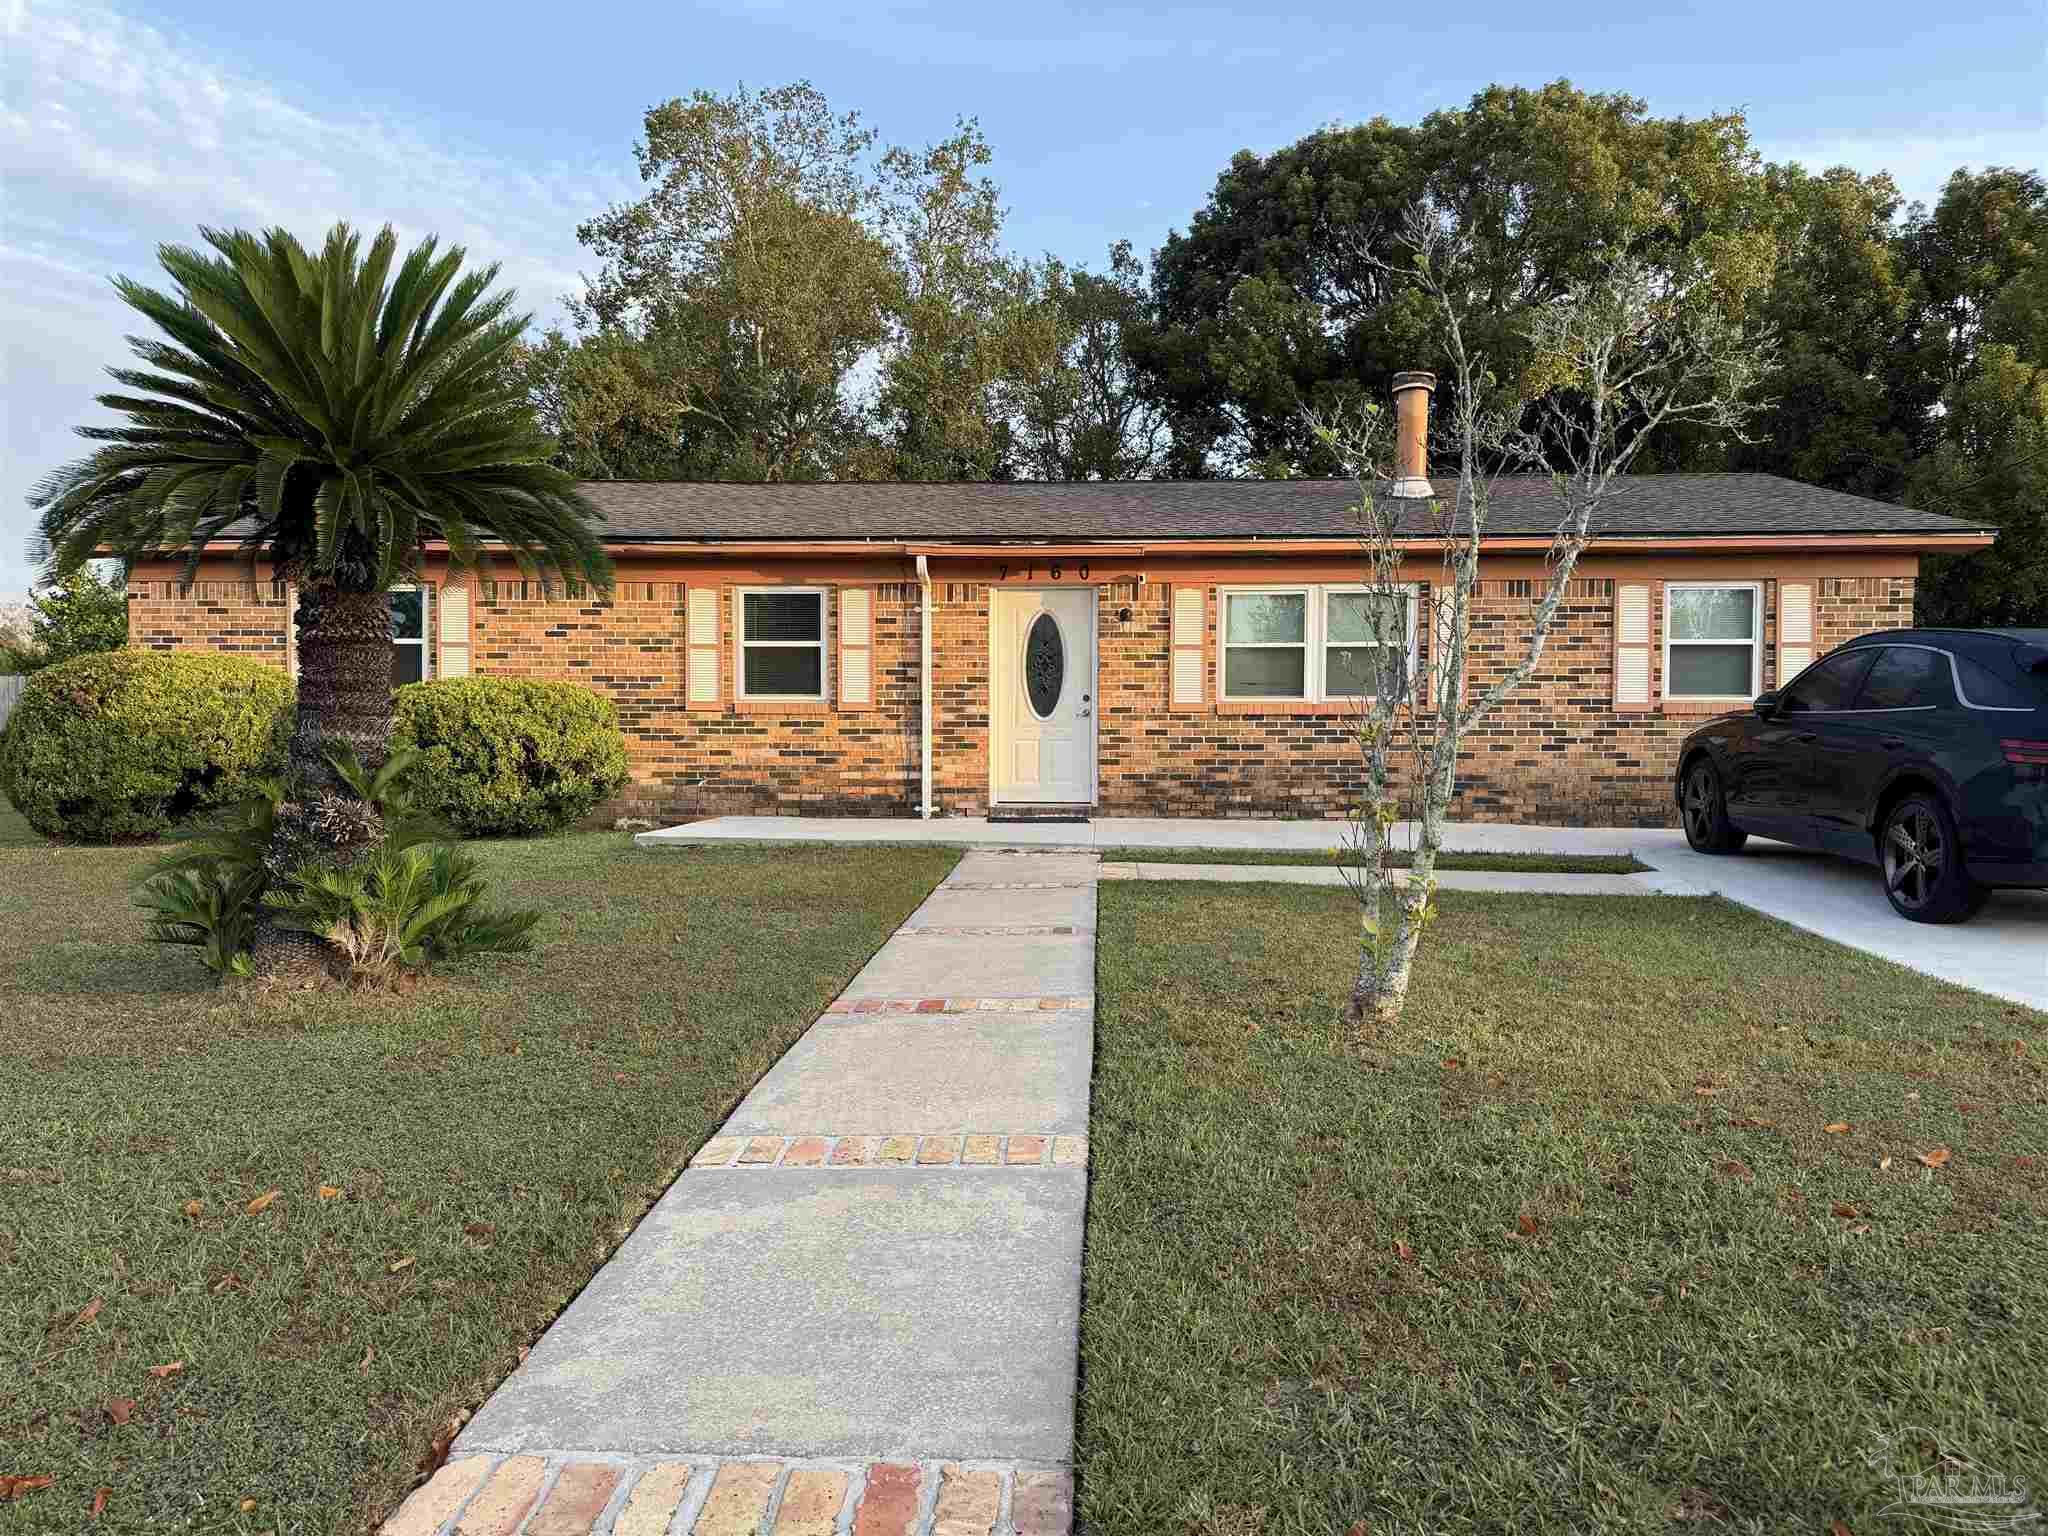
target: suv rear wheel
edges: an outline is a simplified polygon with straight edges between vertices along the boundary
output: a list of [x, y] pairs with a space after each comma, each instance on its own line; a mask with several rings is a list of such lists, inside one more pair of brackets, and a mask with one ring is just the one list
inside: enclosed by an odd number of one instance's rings
[[1748, 834], [1734, 827], [1727, 817], [1726, 799], [1718, 771], [1710, 758], [1702, 754], [1686, 772], [1681, 788], [1680, 805], [1685, 832], [1690, 846], [1696, 851], [1712, 854], [1727, 854], [1739, 851], [1746, 843]]
[[1910, 920], [1929, 923], [1951, 923], [1966, 920], [1980, 910], [1990, 893], [1967, 876], [1954, 818], [1940, 797], [1922, 792], [1907, 795], [1887, 812], [1880, 831], [1878, 852], [1888, 898], [1896, 911]]

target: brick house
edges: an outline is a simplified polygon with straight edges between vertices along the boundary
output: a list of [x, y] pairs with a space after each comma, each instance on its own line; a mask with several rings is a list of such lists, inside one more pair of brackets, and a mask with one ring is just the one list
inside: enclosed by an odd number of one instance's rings
[[[392, 595], [397, 681], [483, 673], [569, 679], [608, 693], [624, 720], [635, 781], [619, 809], [667, 821], [724, 813], [975, 815], [1007, 807], [1092, 807], [1104, 815], [1341, 816], [1357, 798], [1356, 693], [1375, 673], [1361, 620], [1363, 566], [1345, 480], [798, 485], [597, 481], [583, 487], [603, 513], [618, 572], [610, 593], [489, 573], [453, 573], [429, 550], [415, 586]], [[1760, 474], [1638, 476], [1609, 501], [1536, 676], [1466, 742], [1456, 816], [1556, 824], [1670, 824], [1673, 750], [1695, 717], [1740, 706], [1856, 634], [1910, 622], [1920, 558], [1989, 544], [1984, 527]], [[130, 575], [130, 643], [162, 649], [208, 647], [291, 664], [290, 590], [223, 556], [181, 583], [178, 564], [140, 565]], [[1482, 556], [1468, 684], [1482, 687], [1515, 653], [1557, 516], [1547, 480], [1498, 482]], [[1404, 410], [1401, 480], [1418, 534], [1428, 526], [1420, 411]], [[1420, 593], [1439, 571], [1434, 542], [1418, 536], [1409, 565]], [[1420, 677], [1428, 637], [1410, 599], [1410, 668]]]

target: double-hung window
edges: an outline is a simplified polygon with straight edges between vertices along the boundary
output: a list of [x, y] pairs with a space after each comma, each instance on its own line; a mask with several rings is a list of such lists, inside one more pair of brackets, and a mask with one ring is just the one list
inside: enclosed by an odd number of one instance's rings
[[1392, 598], [1358, 586], [1309, 585], [1223, 591], [1221, 699], [1231, 702], [1267, 700], [1326, 702], [1365, 698], [1378, 693], [1383, 647], [1390, 648], [1397, 690], [1404, 694], [1413, 672], [1415, 602], [1407, 590]]
[[1665, 585], [1664, 693], [1670, 699], [1749, 700], [1760, 689], [1761, 629], [1761, 587], [1756, 583], [1685, 583]]
[[825, 625], [825, 591], [819, 588], [776, 587], [739, 590], [740, 611], [737, 637], [739, 698], [821, 702], [826, 696]]
[[423, 586], [393, 588], [388, 595], [392, 642], [392, 683], [394, 687], [425, 680], [430, 676], [430, 649], [427, 642], [429, 619], [429, 591]]

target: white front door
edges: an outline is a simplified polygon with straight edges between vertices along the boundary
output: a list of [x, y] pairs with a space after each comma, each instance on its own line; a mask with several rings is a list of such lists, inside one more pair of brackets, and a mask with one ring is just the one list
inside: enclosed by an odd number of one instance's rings
[[1090, 804], [1094, 797], [1095, 751], [1095, 589], [994, 589], [991, 721], [994, 799], [999, 803]]

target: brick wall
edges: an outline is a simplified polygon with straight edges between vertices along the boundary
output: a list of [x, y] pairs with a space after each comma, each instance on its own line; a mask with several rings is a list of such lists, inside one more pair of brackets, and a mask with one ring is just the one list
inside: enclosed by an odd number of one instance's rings
[[219, 576], [186, 583], [166, 578], [131, 579], [128, 588], [130, 645], [159, 650], [208, 649], [251, 657], [282, 667], [288, 666], [287, 634], [288, 594], [284, 583]]
[[[919, 798], [919, 588], [893, 559], [850, 569], [755, 572], [698, 569], [647, 581], [627, 567], [609, 597], [531, 582], [472, 582], [472, 671], [574, 680], [612, 696], [626, 728], [634, 786], [611, 811], [667, 820], [726, 813], [912, 814]], [[1344, 816], [1363, 788], [1350, 711], [1215, 705], [1216, 586], [1291, 578], [1266, 566], [1203, 576], [1207, 633], [1202, 706], [1170, 706], [1170, 590], [1192, 574], [1161, 569], [1150, 579], [1098, 569], [1098, 809], [1108, 815]], [[1574, 583], [1537, 673], [1467, 739], [1454, 814], [1461, 818], [1563, 824], [1669, 824], [1675, 748], [1699, 714], [1612, 708], [1615, 580], [1643, 572], [1618, 564]], [[872, 593], [873, 705], [861, 708], [740, 701], [733, 696], [735, 586], [780, 579], [828, 585], [828, 653], [837, 672], [839, 583], [851, 579]], [[934, 801], [941, 814], [983, 814], [989, 798], [991, 583], [963, 561], [959, 574], [934, 579]], [[131, 582], [131, 643], [163, 649], [215, 647], [286, 664], [287, 593], [273, 584], [206, 578], [189, 588], [155, 577]], [[1869, 630], [1911, 623], [1911, 574], [1828, 576], [1806, 572], [1814, 587], [1814, 655]], [[1467, 695], [1491, 682], [1517, 656], [1533, 589], [1530, 576], [1485, 579], [1476, 599]], [[720, 637], [718, 698], [693, 704], [686, 696], [685, 612], [690, 587], [717, 589]], [[1776, 577], [1723, 562], [1705, 575], [1760, 580], [1764, 590], [1764, 685], [1775, 686]], [[1653, 636], [1662, 641], [1662, 588], [1653, 579]], [[1653, 696], [1662, 695], [1662, 643], [1652, 645]], [[1356, 579], [1347, 565], [1304, 576], [1310, 580]]]
[[[695, 582], [620, 582], [609, 598], [569, 595], [558, 585], [513, 582], [481, 585], [474, 603], [473, 671], [576, 681], [612, 696], [626, 732], [634, 785], [615, 810], [651, 817], [716, 814], [884, 814], [913, 808], [918, 789], [916, 584], [883, 584], [874, 589], [872, 648], [876, 704], [856, 711], [830, 706], [745, 704], [733, 698], [731, 640], [736, 592], [720, 583], [720, 699], [712, 708], [692, 707], [686, 696], [685, 593]], [[839, 605], [827, 602], [828, 655], [836, 656]]]

